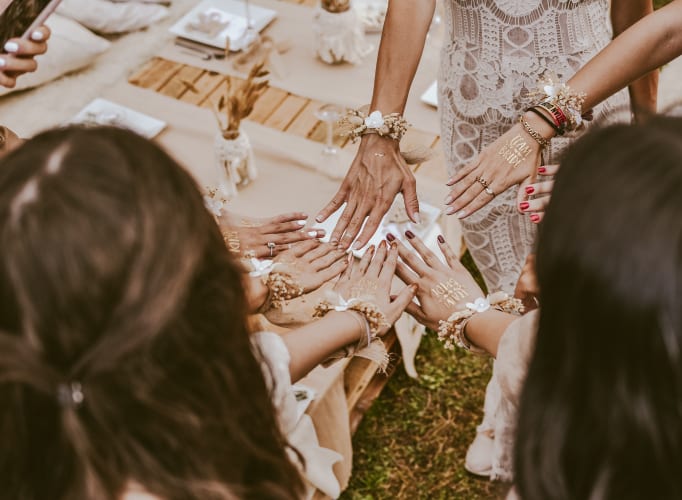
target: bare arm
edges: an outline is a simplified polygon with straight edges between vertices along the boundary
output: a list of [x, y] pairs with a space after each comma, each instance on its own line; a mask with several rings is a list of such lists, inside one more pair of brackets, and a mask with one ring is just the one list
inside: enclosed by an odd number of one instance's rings
[[[629, 85], [629, 91], [632, 109], [637, 122], [657, 112], [657, 99], [659, 71], [655, 69]], [[615, 38], [642, 18], [653, 12], [653, 0], [612, 0], [611, 17]]]
[[[406, 210], [413, 221], [420, 223], [419, 209], [414, 176], [400, 155], [398, 141], [370, 134], [363, 137], [359, 150], [339, 190], [331, 201], [320, 212], [316, 221], [322, 222], [346, 202], [346, 206], [331, 237], [331, 241], [338, 241], [342, 248], [348, 248], [367, 221], [355, 245], [356, 249], [364, 246], [374, 233], [399, 191], [403, 194]], [[418, 66], [435, 7], [435, 0], [390, 0], [383, 31], [377, 62], [371, 111], [379, 111], [384, 115], [394, 112], [403, 112], [412, 82]]]

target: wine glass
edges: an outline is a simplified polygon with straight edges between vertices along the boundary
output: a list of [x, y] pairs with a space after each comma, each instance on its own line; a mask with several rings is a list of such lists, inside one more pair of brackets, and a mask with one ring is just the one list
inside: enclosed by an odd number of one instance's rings
[[325, 104], [315, 111], [314, 116], [326, 124], [326, 137], [325, 146], [322, 153], [326, 155], [336, 155], [338, 151], [333, 142], [333, 125], [342, 116], [344, 109], [333, 104]]

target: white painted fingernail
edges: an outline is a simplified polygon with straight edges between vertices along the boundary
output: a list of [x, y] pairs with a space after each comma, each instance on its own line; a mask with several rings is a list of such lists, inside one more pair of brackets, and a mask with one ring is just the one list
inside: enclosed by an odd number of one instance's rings
[[445, 200], [444, 203], [445, 205], [449, 205], [454, 199], [453, 197], [449, 195]]
[[419, 212], [416, 212], [414, 215], [414, 222], [417, 224], [421, 224], [422, 222], [421, 217]]
[[460, 219], [465, 218], [467, 215], [467, 213], [463, 210], [457, 214], [457, 218]]
[[316, 216], [315, 220], [319, 223], [320, 223], [324, 220], [323, 219], [322, 215], [317, 215], [319, 216]]
[[455, 210], [453, 207], [450, 207], [446, 209], [446, 215], [450, 215], [454, 214]]
[[44, 38], [44, 36], [42, 32], [40, 31], [34, 31], [31, 35], [31, 39], [34, 41], [42, 41]]
[[300, 220], [298, 221], [296, 221], [299, 226], [302, 227], [306, 225], [306, 221]]
[[355, 250], [359, 250], [361, 249], [363, 245], [359, 242], [355, 242], [353, 246], [354, 251]]
[[0, 59], [0, 67], [2, 67], [6, 66], [6, 63], [5, 59], [1, 58]]
[[19, 47], [17, 43], [15, 42], [7, 42], [4, 46], [4, 50], [9, 53], [14, 53], [18, 51]]
[[307, 235], [311, 237], [316, 237], [317, 235], [317, 231], [310, 231], [306, 233], [308, 234]]

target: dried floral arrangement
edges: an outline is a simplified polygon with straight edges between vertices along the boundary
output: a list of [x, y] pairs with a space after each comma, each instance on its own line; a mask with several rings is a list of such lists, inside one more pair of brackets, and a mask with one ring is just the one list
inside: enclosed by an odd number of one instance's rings
[[235, 84], [230, 76], [224, 78], [225, 92], [220, 98], [217, 105], [212, 106], [224, 139], [233, 140], [239, 136], [239, 129], [242, 120], [248, 117], [253, 110], [254, 105], [258, 99], [267, 89], [269, 85], [269, 80], [265, 78], [270, 74], [264, 67], [264, 63], [258, 63], [252, 67], [245, 81], [240, 84]]
[[321, 0], [321, 8], [329, 12], [334, 13], [339, 13], [348, 11], [351, 7], [350, 0]]

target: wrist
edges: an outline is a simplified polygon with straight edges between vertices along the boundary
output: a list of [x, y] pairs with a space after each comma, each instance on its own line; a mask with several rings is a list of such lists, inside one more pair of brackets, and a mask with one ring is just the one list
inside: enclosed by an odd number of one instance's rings
[[526, 111], [522, 116], [523, 118], [528, 124], [534, 130], [544, 139], [548, 141], [556, 136], [556, 132], [554, 128], [551, 127], [549, 123], [536, 114], [530, 111]]
[[367, 327], [367, 323], [365, 319], [360, 313], [350, 310], [346, 311], [331, 311], [326, 316], [334, 321], [340, 326], [339, 331], [338, 340], [339, 347], [350, 345], [355, 345], [362, 341], [366, 337]]

